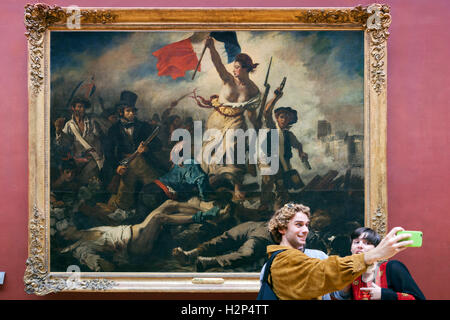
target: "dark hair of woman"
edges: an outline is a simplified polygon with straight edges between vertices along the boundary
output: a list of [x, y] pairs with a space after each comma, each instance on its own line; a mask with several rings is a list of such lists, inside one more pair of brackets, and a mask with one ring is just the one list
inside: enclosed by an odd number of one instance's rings
[[259, 64], [257, 63], [254, 64], [250, 56], [244, 53], [241, 53], [235, 56], [235, 62], [239, 62], [241, 64], [242, 68], [246, 69], [249, 73], [253, 71]]
[[363, 234], [364, 234], [363, 238], [367, 240], [372, 245], [376, 246], [380, 243], [381, 239], [381, 238], [377, 232], [370, 228], [366, 227], [360, 227], [355, 230], [351, 235], [351, 241], [359, 237]]

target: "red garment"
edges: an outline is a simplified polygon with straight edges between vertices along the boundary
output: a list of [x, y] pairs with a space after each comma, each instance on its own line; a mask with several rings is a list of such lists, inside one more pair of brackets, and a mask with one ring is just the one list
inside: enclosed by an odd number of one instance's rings
[[176, 194], [175, 194], [168, 189], [166, 185], [163, 184], [160, 180], [156, 179], [153, 182], [161, 188], [169, 199], [176, 200]]
[[[158, 76], [163, 76], [167, 75], [175, 79], [178, 77], [184, 77], [186, 71], [195, 69], [198, 63], [198, 58], [194, 50], [190, 38], [166, 45], [152, 54], [158, 58], [157, 66], [158, 72]], [[198, 70], [200, 72], [200, 65]]]
[[[354, 300], [370, 300], [370, 295], [363, 290], [361, 292], [361, 288], [367, 287], [371, 287], [371, 282], [367, 283], [362, 281], [362, 275], [353, 281], [352, 286], [352, 292]], [[388, 289], [388, 283], [387, 278], [386, 267], [388, 262], [385, 262], [380, 265], [375, 282], [375, 284], [382, 288]], [[397, 298], [399, 300], [416, 300], [414, 296], [409, 294], [400, 292], [396, 292]]]

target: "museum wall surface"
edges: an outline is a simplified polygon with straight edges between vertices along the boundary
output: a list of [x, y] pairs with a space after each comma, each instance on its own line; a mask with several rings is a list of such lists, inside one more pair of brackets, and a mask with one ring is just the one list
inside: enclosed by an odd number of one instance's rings
[[[388, 223], [389, 228], [400, 225], [411, 230], [422, 230], [424, 234], [424, 244], [422, 248], [408, 250], [398, 255], [397, 259], [405, 263], [428, 299], [450, 299], [446, 286], [450, 279], [448, 272], [450, 235], [448, 209], [450, 205], [449, 196], [450, 164], [448, 94], [450, 85], [447, 59], [450, 45], [447, 40], [450, 2], [446, 0], [425, 1], [419, 0], [387, 0], [383, 2], [391, 7], [392, 23], [389, 30], [391, 34], [388, 41], [388, 103], [387, 122]], [[0, 3], [1, 55], [1, 67], [0, 88], [2, 99], [0, 110], [1, 133], [0, 146], [0, 261], [0, 271], [6, 271], [5, 284], [0, 286], [0, 299], [75, 299], [79, 298], [98, 299], [242, 299], [254, 299], [256, 294], [160, 294], [156, 293], [110, 294], [93, 293], [87, 294], [66, 293], [41, 297], [27, 295], [24, 291], [23, 278], [27, 256], [27, 233], [28, 211], [27, 189], [28, 159], [27, 44], [23, 19], [24, 5], [31, 1], [4, 0]], [[309, 7], [349, 7], [371, 3], [351, 0], [329, 1], [251, 1], [199, 1], [188, 0], [183, 6], [200, 7], [213, 6], [222, 7]], [[179, 6], [179, 2], [174, 0], [158, 1], [61, 1], [49, 2], [60, 6], [77, 5], [81, 7], [114, 7], [167, 6]]]

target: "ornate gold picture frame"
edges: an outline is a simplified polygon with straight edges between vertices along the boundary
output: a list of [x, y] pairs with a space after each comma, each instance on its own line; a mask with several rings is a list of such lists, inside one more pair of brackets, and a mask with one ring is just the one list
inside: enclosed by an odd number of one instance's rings
[[[192, 32], [236, 31], [243, 34], [261, 32], [269, 32], [281, 34], [285, 32], [309, 32], [312, 37], [321, 32], [360, 32], [362, 45], [360, 74], [361, 78], [362, 131], [363, 141], [360, 145], [363, 165], [359, 166], [363, 172], [363, 223], [384, 235], [387, 229], [386, 135], [387, 46], [388, 30], [391, 20], [389, 6], [376, 4], [351, 8], [244, 8], [240, 9], [218, 8], [64, 8], [42, 4], [34, 4], [25, 6], [25, 24], [28, 43], [29, 137], [29, 251], [24, 278], [26, 293], [41, 295], [65, 291], [90, 292], [94, 291], [111, 292], [257, 292], [259, 288], [259, 274], [256, 269], [251, 272], [238, 272], [236, 268], [228, 272], [181, 272], [120, 270], [115, 272], [84, 270], [69, 267], [65, 270], [54, 270], [52, 266], [52, 230], [51, 201], [52, 193], [51, 172], [54, 105], [52, 76], [59, 64], [51, 59], [53, 53], [61, 49], [56, 44], [55, 32], [143, 32], [155, 34], [165, 32], [182, 34]], [[259, 73], [264, 75], [267, 65], [261, 62]], [[322, 123], [322, 129], [329, 133], [328, 125]], [[277, 61], [274, 53], [274, 68]], [[276, 87], [273, 83], [271, 94]], [[265, 91], [261, 83], [260, 91]], [[303, 146], [308, 153], [308, 145]]]

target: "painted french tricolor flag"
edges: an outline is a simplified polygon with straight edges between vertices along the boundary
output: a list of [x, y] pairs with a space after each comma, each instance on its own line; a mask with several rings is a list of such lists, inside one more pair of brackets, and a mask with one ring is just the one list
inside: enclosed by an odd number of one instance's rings
[[[226, 62], [224, 63], [229, 63], [233, 62], [237, 54], [241, 52], [240, 46], [237, 40], [236, 32], [230, 31], [225, 31], [221, 32], [201, 33], [194, 33], [194, 35], [186, 39], [169, 44], [152, 53], [158, 60], [157, 64], [158, 76], [170, 76], [174, 79], [185, 76], [186, 71], [195, 70], [204, 51], [205, 41], [208, 35], [216, 40], [216, 48]], [[206, 65], [211, 65], [209, 54], [205, 52], [205, 56], [202, 60], [197, 70], [198, 71], [204, 70]]]

